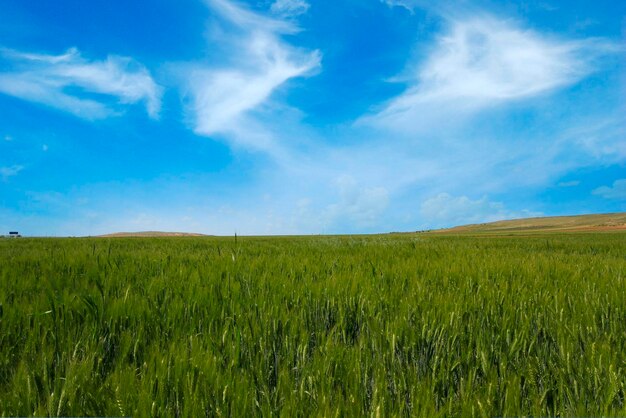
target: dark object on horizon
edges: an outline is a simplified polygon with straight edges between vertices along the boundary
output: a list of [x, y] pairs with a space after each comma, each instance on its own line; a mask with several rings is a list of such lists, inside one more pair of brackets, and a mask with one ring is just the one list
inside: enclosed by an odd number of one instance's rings
[[9, 233], [9, 237], [13, 237], [18, 238], [22, 236], [17, 232], [12, 231], [10, 232]]

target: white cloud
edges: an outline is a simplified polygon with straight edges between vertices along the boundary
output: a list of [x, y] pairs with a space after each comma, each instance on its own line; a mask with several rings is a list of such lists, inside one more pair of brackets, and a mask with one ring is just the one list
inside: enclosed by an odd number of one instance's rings
[[15, 176], [21, 171], [23, 170], [23, 166], [19, 165], [12, 165], [14, 166], [6, 167], [0, 167], [0, 178], [4, 181], [8, 181], [9, 178]]
[[407, 8], [405, 9], [412, 10], [413, 6], [410, 1], [404, 0], [380, 0], [381, 2], [386, 4], [391, 7], [397, 6]]
[[232, 0], [205, 0], [206, 4], [226, 20], [236, 26], [242, 29], [251, 31], [259, 29], [270, 32], [281, 34], [296, 33], [299, 29], [290, 22], [279, 19], [274, 19], [252, 11]]
[[487, 196], [477, 200], [473, 200], [465, 196], [454, 197], [447, 193], [441, 193], [428, 199], [422, 203], [420, 210], [424, 222], [430, 225], [434, 225], [438, 227], [445, 227], [488, 222], [492, 222], [500, 220], [540, 216], [540, 213], [525, 210], [519, 211], [511, 211], [507, 209], [503, 203], [489, 201]]
[[310, 7], [310, 5], [307, 1], [303, 0], [277, 0], [272, 4], [270, 9], [272, 13], [284, 17], [293, 17], [301, 15], [306, 13]]
[[623, 109], [618, 109], [613, 116], [609, 114], [595, 120], [585, 120], [577, 126], [571, 127], [564, 132], [564, 136], [570, 142], [580, 147], [597, 159], [603, 160], [605, 162], [618, 162], [626, 159], [626, 120], [623, 116]]
[[197, 64], [189, 67], [187, 76], [194, 129], [197, 134], [209, 136], [224, 135], [231, 144], [248, 148], [270, 150], [276, 147], [274, 138], [260, 118], [251, 114], [266, 104], [276, 90], [290, 79], [308, 75], [320, 65], [321, 57], [319, 51], [305, 51], [291, 46], [281, 39], [282, 34], [298, 32], [298, 28], [287, 21], [266, 17], [226, 0], [209, 0], [208, 3], [230, 27], [220, 31], [215, 31], [213, 41], [224, 47], [228, 57], [228, 64], [223, 66]]
[[575, 54], [584, 45], [577, 42], [554, 42], [533, 33], [492, 18], [479, 18], [461, 22], [456, 22], [451, 32], [445, 37], [439, 40], [439, 50], [432, 55], [420, 73], [420, 80], [423, 84], [420, 93], [435, 99], [483, 99], [490, 100], [509, 99], [530, 96], [575, 81], [588, 72], [587, 64], [577, 60]]
[[448, 32], [438, 38], [434, 48], [408, 82], [409, 86], [405, 92], [391, 101], [378, 113], [370, 117], [371, 121], [390, 127], [410, 131], [431, 119], [437, 124], [454, 117], [505, 102], [537, 96], [574, 83], [595, 70], [594, 62], [597, 57], [614, 49], [610, 44], [599, 40], [558, 40], [521, 27], [514, 22], [497, 19], [491, 16], [484, 15], [471, 17], [448, 19]]
[[[412, 12], [417, 8], [421, 8], [434, 11], [439, 13], [448, 8], [447, 1], [440, 0], [436, 1], [422, 0], [381, 0], [381, 2], [386, 4], [391, 7], [395, 7], [395, 6], [404, 8]], [[457, 4], [460, 1], [456, 0]]]
[[563, 188], [575, 187], [579, 185], [580, 185], [580, 181], [576, 180], [571, 180], [573, 181], [560, 182], [558, 183], [558, 187], [565, 187]]
[[[105, 61], [91, 61], [83, 58], [77, 49], [73, 48], [61, 55], [50, 55], [26, 53], [0, 48], [0, 58], [11, 68], [0, 73], [0, 92], [25, 100], [43, 104], [65, 111], [86, 119], [99, 119], [114, 115], [121, 106], [144, 102], [150, 117], [157, 118], [160, 108], [161, 88], [154, 82], [147, 69], [130, 58], [115, 56], [109, 56]], [[94, 93], [103, 97], [93, 97]]]
[[361, 187], [352, 176], [344, 175], [335, 180], [335, 186], [339, 193], [339, 201], [328, 206], [321, 216], [322, 221], [327, 227], [339, 223], [355, 225], [360, 228], [375, 225], [379, 218], [388, 206], [389, 202], [389, 192], [383, 187]]
[[593, 190], [592, 194], [600, 196], [606, 199], [621, 200], [626, 200], [626, 179], [620, 179], [613, 182], [612, 186], [603, 186]]

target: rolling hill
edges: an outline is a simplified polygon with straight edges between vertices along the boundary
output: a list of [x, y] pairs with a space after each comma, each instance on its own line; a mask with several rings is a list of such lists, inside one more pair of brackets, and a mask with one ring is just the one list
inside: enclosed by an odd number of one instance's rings
[[196, 233], [174, 232], [148, 231], [143, 231], [141, 232], [121, 232], [103, 235], [99, 236], [107, 238], [133, 237], [199, 237], [207, 235]]
[[530, 218], [500, 221], [488, 223], [467, 225], [433, 231], [431, 233], [511, 233], [544, 232], [609, 231], [622, 231], [626, 232], [626, 213], [612, 213], [608, 214], [600, 214], [569, 216], [547, 217]]

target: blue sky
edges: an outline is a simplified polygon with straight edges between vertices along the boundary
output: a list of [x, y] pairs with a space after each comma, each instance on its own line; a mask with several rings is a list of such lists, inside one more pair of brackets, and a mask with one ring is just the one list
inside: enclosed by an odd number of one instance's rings
[[409, 231], [519, 217], [626, 211], [626, 3], [612, 0], [580, 1], [532, 0], [525, 1], [325, 0], [194, 0], [168, 1], [0, 0], [0, 233], [16, 230], [28, 235], [92, 235], [118, 231], [161, 230], [225, 234], [301, 234]]

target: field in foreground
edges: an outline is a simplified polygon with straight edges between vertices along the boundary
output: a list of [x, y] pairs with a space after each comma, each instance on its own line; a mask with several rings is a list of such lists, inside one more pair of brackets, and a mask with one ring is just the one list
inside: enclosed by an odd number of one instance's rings
[[298, 416], [379, 416], [626, 415], [626, 235], [618, 233], [589, 233], [516, 238], [415, 235], [352, 237], [253, 238], [157, 238], [0, 240], [0, 415], [226, 416], [271, 415]]

